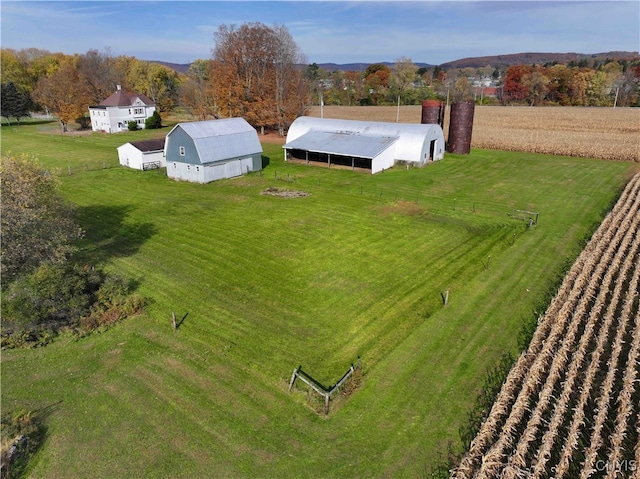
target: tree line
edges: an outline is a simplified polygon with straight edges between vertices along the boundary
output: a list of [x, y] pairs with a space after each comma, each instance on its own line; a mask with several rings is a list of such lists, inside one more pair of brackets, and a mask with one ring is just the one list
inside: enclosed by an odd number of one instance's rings
[[298, 67], [305, 59], [286, 27], [281, 25], [267, 26], [260, 23], [247, 23], [239, 27], [222, 25], [214, 35], [215, 47], [211, 58], [194, 60], [186, 74], [179, 73], [167, 66], [126, 56], [113, 56], [109, 49], [102, 51], [93, 49], [83, 54], [66, 55], [33, 48], [20, 50], [2, 49], [0, 59], [0, 81], [2, 85], [2, 114], [8, 121], [25, 117], [32, 111], [43, 111], [54, 115], [64, 124], [73, 121], [89, 126], [88, 108], [99, 103], [113, 93], [119, 84], [126, 91], [144, 94], [154, 101], [159, 112], [166, 112], [180, 106], [197, 119], [242, 116], [255, 127], [283, 130], [308, 107], [308, 93], [304, 76]]
[[[167, 66], [126, 56], [113, 56], [108, 48], [103, 51], [92, 49], [83, 54], [66, 55], [33, 48], [20, 50], [0, 49], [1, 114], [8, 120], [26, 117], [32, 110], [52, 113], [63, 123], [75, 121], [88, 128], [88, 107], [99, 103], [115, 91], [117, 85], [128, 91], [144, 94], [153, 100], [161, 113], [179, 107], [198, 120], [242, 115], [255, 128], [283, 130], [312, 104], [352, 105], [419, 104], [423, 99], [462, 100], [473, 99], [479, 102], [596, 106], [640, 106], [640, 59], [609, 60], [596, 64], [517, 65], [506, 68], [496, 68], [489, 65], [479, 68], [443, 69], [439, 67], [417, 68], [410, 58], [401, 57], [390, 67], [384, 64], [371, 64], [363, 71], [329, 71], [308, 63], [286, 26], [246, 23], [240, 26], [221, 25], [213, 35], [214, 45], [212, 58], [194, 60], [186, 73], [179, 73]], [[497, 94], [484, 96], [484, 86], [490, 84], [497, 89]]]
[[543, 66], [534, 66], [518, 65], [510, 67], [507, 71], [500, 92], [500, 98], [503, 103], [527, 103], [533, 106], [547, 104], [569, 106], [640, 106], [640, 61], [610, 61], [596, 68], [576, 65], [572, 66], [559, 64]]
[[[548, 65], [516, 65], [508, 67], [494, 67], [490, 65], [478, 68], [450, 68], [445, 70], [438, 66], [417, 68], [410, 58], [401, 57], [390, 67], [384, 64], [371, 64], [362, 72], [336, 70], [331, 72], [312, 64], [307, 67], [307, 77], [312, 85], [314, 102], [330, 105], [369, 105], [418, 104], [425, 99], [436, 99], [453, 101], [474, 100], [479, 103], [576, 106], [640, 106], [640, 60], [607, 60], [589, 67], [586, 62]], [[496, 93], [484, 96], [488, 86], [494, 89]]]

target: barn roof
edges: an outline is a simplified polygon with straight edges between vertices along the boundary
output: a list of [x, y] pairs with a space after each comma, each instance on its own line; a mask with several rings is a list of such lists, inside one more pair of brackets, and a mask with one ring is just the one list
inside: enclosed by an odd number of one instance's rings
[[228, 118], [224, 119], [212, 120], [205, 121], [187, 122], [179, 124], [182, 128], [191, 138], [196, 139], [227, 135], [231, 134], [247, 132], [255, 132], [254, 128], [242, 118]]
[[377, 156], [396, 142], [398, 137], [378, 135], [368, 135], [355, 133], [341, 132], [310, 131], [282, 146], [286, 149], [298, 149], [316, 152], [370, 159]]
[[161, 138], [143, 140], [134, 142], [130, 142], [130, 144], [139, 150], [144, 152], [164, 150], [165, 137]]
[[242, 118], [228, 118], [224, 119], [179, 123], [167, 136], [171, 136], [174, 130], [180, 128], [192, 139], [198, 154], [200, 162], [204, 164], [263, 152], [256, 130]]

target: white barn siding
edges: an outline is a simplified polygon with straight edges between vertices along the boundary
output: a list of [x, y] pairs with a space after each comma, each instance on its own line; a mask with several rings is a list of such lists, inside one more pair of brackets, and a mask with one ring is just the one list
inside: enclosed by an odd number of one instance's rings
[[[289, 128], [285, 148], [290, 144], [295, 145], [294, 141], [311, 132], [339, 133], [384, 138], [397, 138], [390, 152], [385, 150], [384, 160], [372, 161], [372, 173], [388, 168], [390, 163], [388, 155], [393, 157], [391, 164], [397, 161], [409, 162], [422, 166], [431, 161], [441, 160], [444, 156], [445, 146], [444, 135], [440, 126], [435, 124], [414, 124], [358, 121], [350, 120], [316, 118], [303, 116], [296, 119]], [[385, 165], [379, 168], [376, 164]]]
[[130, 143], [127, 143], [117, 148], [118, 152], [119, 160], [120, 165], [135, 169], [143, 170], [144, 164], [158, 162], [161, 168], [165, 166], [164, 151], [157, 151], [145, 152], [138, 149]]
[[372, 166], [371, 170], [372, 174], [380, 172], [393, 166], [395, 162], [394, 153], [394, 145], [391, 145], [381, 153], [372, 159]]
[[117, 148], [120, 165], [139, 170], [162, 167], [166, 165], [164, 154], [164, 138], [158, 138], [126, 143]]

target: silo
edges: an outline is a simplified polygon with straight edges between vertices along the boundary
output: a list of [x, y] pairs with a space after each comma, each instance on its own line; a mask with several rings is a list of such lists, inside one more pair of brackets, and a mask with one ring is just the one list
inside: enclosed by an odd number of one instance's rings
[[475, 104], [474, 100], [456, 102], [451, 105], [449, 131], [447, 146], [447, 152], [458, 154], [469, 154], [470, 152]]
[[445, 106], [444, 102], [436, 100], [424, 100], [422, 103], [422, 109], [421, 124], [438, 124], [442, 129], [444, 126], [444, 118]]

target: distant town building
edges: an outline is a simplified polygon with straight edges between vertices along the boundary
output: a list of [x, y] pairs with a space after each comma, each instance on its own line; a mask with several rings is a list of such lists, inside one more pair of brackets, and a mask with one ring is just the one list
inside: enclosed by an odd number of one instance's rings
[[128, 122], [135, 121], [139, 129], [145, 128], [145, 122], [154, 112], [156, 108], [155, 103], [143, 94], [124, 92], [119, 84], [116, 91], [98, 105], [89, 107], [90, 118], [93, 131], [101, 131], [112, 133], [124, 131], [128, 131]]

